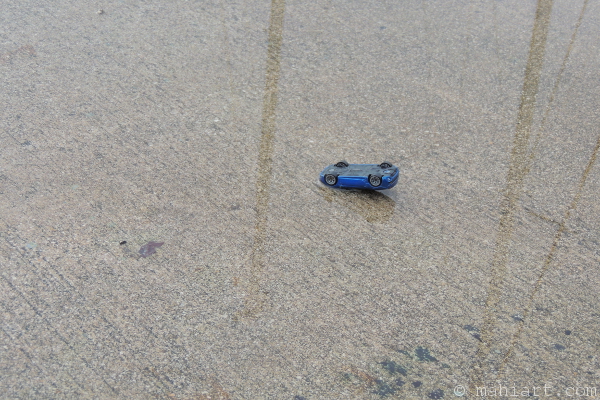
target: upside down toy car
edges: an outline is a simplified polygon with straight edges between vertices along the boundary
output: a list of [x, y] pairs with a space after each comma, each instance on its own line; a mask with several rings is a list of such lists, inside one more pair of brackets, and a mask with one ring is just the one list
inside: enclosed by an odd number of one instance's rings
[[328, 166], [320, 173], [320, 181], [324, 184], [331, 187], [348, 189], [353, 188], [357, 189], [378, 190], [390, 189], [397, 184], [399, 176], [399, 168], [388, 162], [384, 162], [380, 164], [350, 164], [345, 161], [341, 161], [337, 163]]

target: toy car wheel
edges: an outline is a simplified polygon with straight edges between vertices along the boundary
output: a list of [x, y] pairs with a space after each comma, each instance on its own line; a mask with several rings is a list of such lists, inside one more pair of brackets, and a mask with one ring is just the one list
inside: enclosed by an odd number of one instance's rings
[[388, 162], [384, 162], [379, 165], [382, 169], [392, 168], [392, 164]]
[[344, 168], [349, 166], [349, 164], [345, 161], [341, 161], [335, 164], [336, 167], [340, 167]]
[[369, 175], [368, 180], [370, 184], [374, 187], [377, 187], [381, 185], [382, 181], [381, 177], [376, 175]]
[[331, 186], [334, 186], [337, 182], [337, 178], [336, 176], [331, 174], [327, 174], [324, 178], [326, 183]]

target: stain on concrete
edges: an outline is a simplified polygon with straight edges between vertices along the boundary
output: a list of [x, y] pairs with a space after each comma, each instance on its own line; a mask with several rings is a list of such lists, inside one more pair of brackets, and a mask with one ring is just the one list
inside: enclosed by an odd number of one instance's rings
[[519, 314], [516, 314], [510, 317], [515, 321], [520, 322], [524, 320], [523, 316]]
[[[363, 394], [369, 392], [377, 395], [381, 397], [386, 397], [395, 394], [402, 385], [397, 385], [395, 380], [389, 380], [381, 378], [378, 378], [351, 365], [350, 372], [343, 373], [343, 380], [354, 385], [357, 393], [355, 394], [361, 393]], [[405, 383], [401, 381], [403, 385]]]
[[465, 324], [464, 329], [468, 332], [476, 339], [481, 342], [482, 341], [479, 329], [471, 325], [466, 325]]
[[145, 258], [148, 257], [153, 254], [156, 253], [156, 249], [160, 247], [165, 243], [163, 242], [155, 242], [151, 241], [143, 245], [139, 250], [139, 252], [140, 256]]
[[439, 361], [436, 358], [431, 355], [429, 350], [426, 348], [422, 347], [418, 347], [415, 349], [415, 353], [419, 361], [435, 362]]
[[[432, 368], [451, 368], [446, 364], [440, 364], [426, 347], [418, 346], [413, 351], [397, 350], [402, 356], [387, 358], [377, 363], [367, 372], [354, 366], [345, 367], [346, 371], [342, 375], [342, 380], [345, 384], [349, 384], [358, 393], [364, 394], [368, 393], [375, 394], [383, 398], [392, 395], [403, 397], [417, 388], [423, 397], [431, 395], [431, 398], [441, 398], [445, 395], [442, 389], [430, 386], [426, 377], [433, 375]], [[407, 381], [412, 384], [407, 385]]]
[[387, 396], [395, 394], [397, 390], [397, 388], [380, 379], [376, 380], [376, 385], [373, 391], [373, 393], [378, 395], [382, 397], [387, 397]]
[[0, 54], [0, 64], [7, 64], [13, 61], [14, 59], [22, 57], [36, 57], [36, 51], [32, 45], [28, 44], [20, 47], [18, 49]]
[[411, 353], [405, 350], [397, 350], [398, 352], [407, 356], [410, 358], [412, 358], [412, 355], [410, 354]]
[[433, 399], [442, 399], [444, 396], [444, 391], [440, 389], [435, 389], [435, 390], [431, 392], [428, 394], [428, 398]]
[[391, 374], [400, 374], [404, 376], [408, 375], [407, 374], [407, 370], [399, 364], [393, 361], [389, 360], [378, 363], [386, 370]]

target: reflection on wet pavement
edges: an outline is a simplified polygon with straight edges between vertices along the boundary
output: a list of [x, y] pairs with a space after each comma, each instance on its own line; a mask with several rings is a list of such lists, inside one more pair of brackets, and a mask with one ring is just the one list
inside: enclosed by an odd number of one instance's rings
[[314, 183], [317, 193], [323, 197], [327, 202], [342, 206], [362, 216], [367, 222], [380, 224], [386, 222], [393, 216], [396, 203], [393, 199], [381, 192], [369, 190], [357, 190], [335, 189], [325, 187], [319, 183]]

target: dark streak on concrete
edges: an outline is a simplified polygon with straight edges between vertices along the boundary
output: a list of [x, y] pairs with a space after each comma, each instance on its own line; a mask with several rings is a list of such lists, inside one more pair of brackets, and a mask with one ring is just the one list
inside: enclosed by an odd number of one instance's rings
[[36, 56], [36, 52], [33, 46], [28, 44], [20, 47], [15, 50], [0, 54], [0, 64], [6, 64], [12, 62], [15, 57], [22, 56], [27, 56], [34, 57]]
[[492, 277], [489, 284], [485, 315], [481, 331], [481, 341], [479, 345], [470, 379], [471, 383], [470, 387], [482, 386], [483, 367], [488, 356], [493, 338], [494, 328], [497, 322], [496, 309], [501, 297], [503, 283], [506, 273], [509, 248], [514, 229], [514, 222], [517, 209], [517, 204], [522, 192], [525, 178], [530, 168], [528, 150], [539, 82], [543, 64], [546, 43], [552, 8], [553, 0], [538, 0], [529, 53], [516, 125], [516, 130], [511, 154], [506, 186], [500, 212], [501, 215], [495, 249], [490, 272]]
[[510, 359], [514, 351], [516, 344], [522, 333], [525, 322], [531, 311], [533, 306], [534, 299], [541, 286], [543, 279], [554, 259], [561, 238], [566, 229], [566, 225], [570, 218], [572, 213], [577, 207], [587, 179], [590, 172], [597, 159], [598, 152], [600, 148], [600, 136], [599, 136], [591, 155], [578, 184], [578, 189], [574, 197], [566, 211], [555, 235], [550, 249], [545, 259], [544, 264], [537, 279], [529, 298], [527, 306], [523, 312], [523, 317], [519, 323], [518, 329], [513, 336], [508, 350], [503, 359], [500, 368], [501, 372]]
[[260, 292], [260, 278], [264, 263], [264, 247], [267, 224], [273, 156], [277, 99], [278, 91], [278, 84], [280, 73], [280, 57], [282, 41], [285, 4], [285, 0], [272, 0], [268, 40], [267, 66], [262, 119], [261, 139], [260, 144], [256, 188], [256, 206], [257, 216], [251, 262], [251, 271], [247, 297], [242, 315], [253, 318], [263, 307], [264, 300]]
[[544, 133], [546, 123], [549, 112], [553, 103], [568, 61], [570, 57], [578, 31], [580, 27], [588, 4], [588, 0], [585, 0], [583, 4], [582, 9], [579, 16], [572, 35], [564, 58], [558, 73], [556, 79], [549, 97], [548, 102], [541, 121], [539, 131], [535, 136], [534, 141], [530, 155], [530, 165], [532, 164], [538, 149], [541, 137]]

